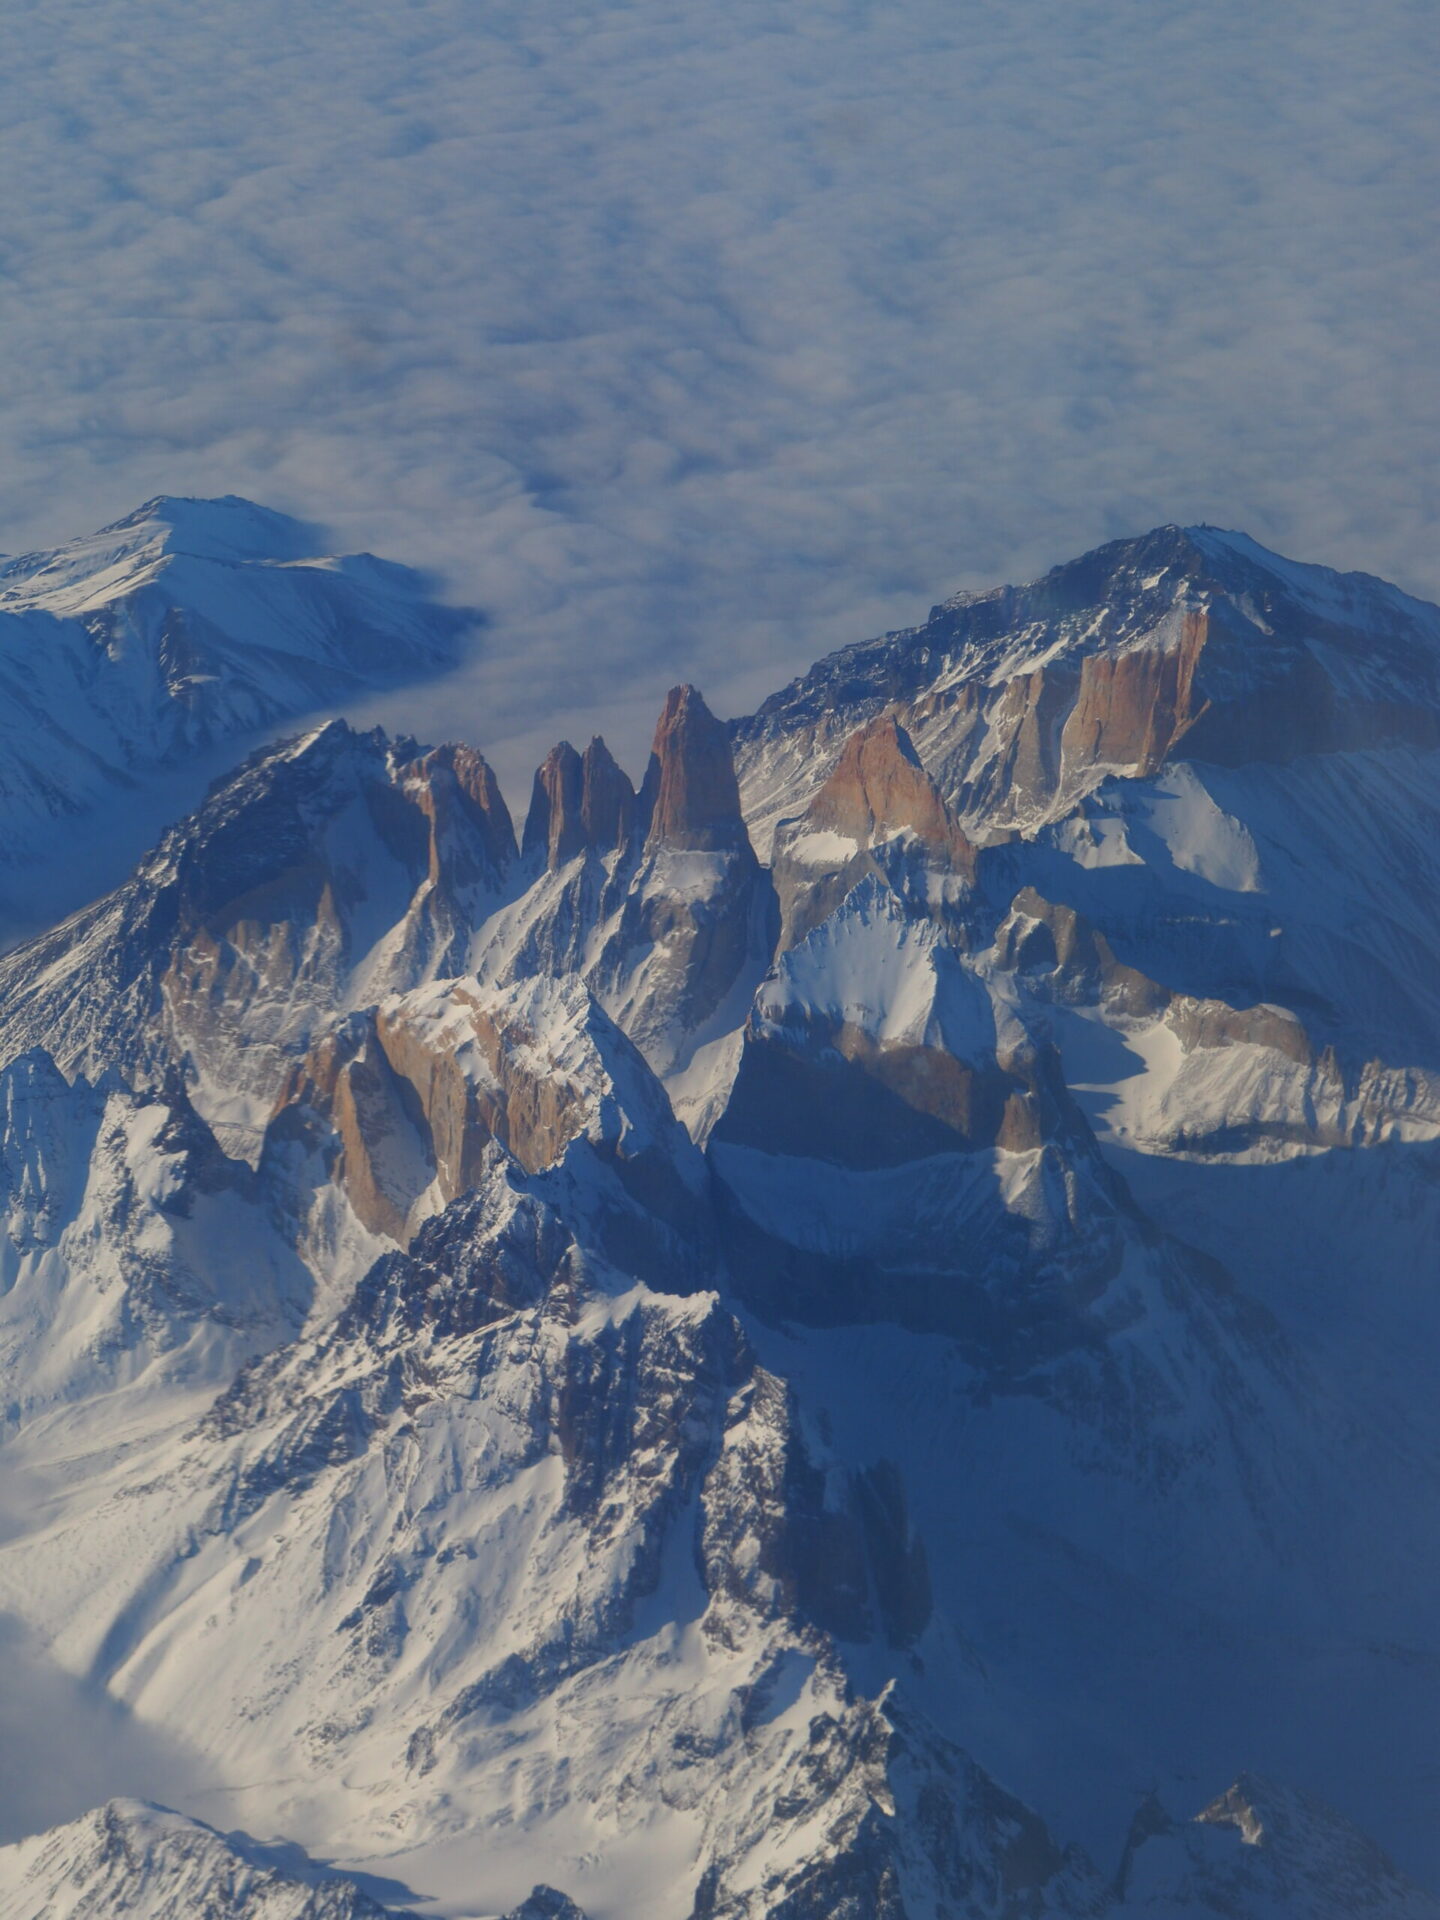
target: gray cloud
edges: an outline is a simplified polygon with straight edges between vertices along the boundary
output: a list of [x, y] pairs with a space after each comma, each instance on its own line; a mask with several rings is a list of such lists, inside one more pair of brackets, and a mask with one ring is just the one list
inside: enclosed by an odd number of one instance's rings
[[462, 731], [490, 745], [513, 787], [548, 738], [600, 718], [633, 760], [668, 681], [694, 674], [723, 709], [745, 706], [828, 646], [912, 619], [953, 587], [1021, 576], [1102, 539], [1170, 518], [1237, 524], [1297, 555], [1368, 568], [1440, 597], [1432, 473], [1440, 423], [1439, 143], [1429, 93], [1440, 37], [1430, 0], [1258, 5], [1251, 0], [734, 0], [730, 2], [479, 0], [184, 0], [54, 0], [40, 9], [9, 0], [0, 98], [1, 544], [13, 551], [100, 524], [154, 491], [243, 492], [331, 524], [338, 540], [431, 565], [493, 616], [486, 644], [457, 687], [387, 703], [387, 717], [429, 734]]

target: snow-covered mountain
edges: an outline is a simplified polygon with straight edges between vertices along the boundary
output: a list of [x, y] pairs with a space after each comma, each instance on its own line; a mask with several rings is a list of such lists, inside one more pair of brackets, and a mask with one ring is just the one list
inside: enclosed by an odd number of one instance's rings
[[308, 712], [331, 709], [372, 689], [434, 675], [454, 663], [463, 630], [474, 617], [434, 603], [418, 574], [369, 555], [325, 556], [320, 534], [305, 524], [233, 496], [210, 500], [156, 498], [114, 525], [53, 550], [0, 561], [0, 856], [8, 921], [32, 920], [53, 899], [76, 903], [45, 867], [60, 864], [98, 875], [96, 844], [108, 847], [127, 811], [149, 820], [148, 794], [163, 808], [184, 768], [211, 767], [217, 748]]
[[[190, 1754], [198, 1798], [177, 1816], [122, 1803], [0, 1854], [0, 1889], [86, 1888], [78, 1913], [364, 1914], [370, 1895], [455, 1917], [926, 1920], [1436, 1913], [1432, 1797], [1440, 1722], [1440, 1425], [1428, 1379], [1439, 1328], [1440, 1008], [1428, 955], [1440, 937], [1440, 615], [1379, 583], [1287, 563], [1236, 535], [1163, 529], [839, 655], [728, 731], [692, 688], [670, 694], [638, 786], [598, 741], [546, 757], [519, 835], [482, 755], [328, 725], [251, 755], [111, 893], [0, 959], [0, 1403], [8, 1477], [0, 1599], [67, 1671]], [[313, 1862], [262, 1885], [250, 1835], [283, 1835]]]
[[934, 608], [924, 625], [840, 650], [774, 696], [735, 729], [738, 768], [758, 840], [774, 818], [800, 810], [858, 724], [888, 709], [900, 716], [943, 791], [985, 836], [1060, 816], [1109, 775], [1147, 778], [1176, 758], [1224, 767], [1288, 763], [1312, 754], [1440, 743], [1440, 611], [1372, 577], [1291, 563], [1236, 532], [1170, 526], [1098, 549], [1026, 586], [963, 594]]
[[262, 1849], [238, 1835], [224, 1836], [197, 1822], [144, 1802], [119, 1800], [64, 1828], [0, 1851], [0, 1895], [8, 1920], [98, 1920], [98, 1916], [122, 1913], [144, 1920], [266, 1920], [380, 1920], [387, 1911], [345, 1876], [328, 1874], [293, 1858], [298, 1849]]

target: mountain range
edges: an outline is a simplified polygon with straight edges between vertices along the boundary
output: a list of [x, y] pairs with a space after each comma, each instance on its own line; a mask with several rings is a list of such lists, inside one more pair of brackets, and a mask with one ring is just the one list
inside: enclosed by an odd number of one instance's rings
[[[1164, 527], [838, 653], [728, 725], [688, 686], [669, 694], [638, 781], [597, 740], [555, 746], [515, 815], [475, 741], [431, 747], [331, 718], [253, 748], [110, 889], [0, 954], [0, 1658], [53, 1732], [15, 1773], [0, 1858], [0, 1912], [107, 1920], [361, 1920], [382, 1911], [511, 1920], [1181, 1920], [1440, 1916], [1440, 1564], [1430, 1539], [1440, 1480], [1433, 1356], [1440, 1341], [1440, 611], [1372, 578], [1288, 562], [1234, 532]], [[234, 500], [169, 502], [0, 576], [3, 803], [63, 858], [100, 794], [391, 680], [444, 668], [463, 629], [402, 568], [314, 559], [307, 530]]]

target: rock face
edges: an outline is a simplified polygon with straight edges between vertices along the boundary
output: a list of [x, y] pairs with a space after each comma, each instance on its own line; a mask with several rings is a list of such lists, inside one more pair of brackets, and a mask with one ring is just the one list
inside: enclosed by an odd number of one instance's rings
[[533, 1175], [558, 1164], [574, 1141], [582, 1140], [649, 1206], [677, 1219], [694, 1212], [703, 1178], [698, 1157], [640, 1057], [578, 981], [533, 981], [502, 990], [454, 980], [388, 999], [371, 1015], [356, 1016], [325, 1036], [280, 1095], [266, 1140], [271, 1149], [321, 1119], [334, 1137], [334, 1176], [366, 1228], [405, 1244], [418, 1220], [471, 1190], [480, 1179], [493, 1144]]
[[692, 686], [671, 689], [657, 726], [650, 764], [642, 791], [642, 809], [648, 819], [648, 844], [683, 851], [726, 850], [748, 844], [741, 813], [739, 792], [727, 734]]
[[946, 896], [961, 897], [976, 875], [975, 850], [918, 760], [913, 744], [891, 714], [881, 715], [858, 730], [846, 745], [832, 773], [797, 820], [778, 823], [771, 863], [782, 916], [781, 946], [788, 947], [815, 926], [821, 925], [869, 873], [882, 877], [886, 885], [933, 905]]
[[636, 797], [630, 782], [613, 759], [603, 740], [596, 736], [581, 756], [565, 741], [552, 750], [536, 774], [532, 799], [524, 830], [523, 849], [528, 858], [537, 858], [550, 868], [562, 867], [583, 851], [592, 851], [603, 857], [625, 846], [635, 829]]
[[[555, 748], [538, 772], [521, 842], [482, 755], [328, 725], [251, 757], [104, 899], [0, 958], [0, 1609], [44, 1647], [0, 1633], [0, 1748], [30, 1757], [32, 1667], [183, 1748], [207, 1818], [296, 1842], [266, 1845], [130, 1802], [0, 1853], [5, 1913], [369, 1920], [366, 1888], [412, 1907], [540, 1920], [1037, 1920], [1428, 1914], [1423, 1784], [1440, 1766], [1437, 1578], [1426, 1525], [1440, 1482], [1435, 1251], [1440, 1227], [1440, 754], [1432, 745], [1440, 616], [1376, 583], [1294, 567], [1234, 536], [1163, 528], [823, 663], [732, 735], [689, 688], [668, 697], [639, 793], [602, 746]], [[1380, 1837], [1251, 1774], [1194, 1820], [1173, 1820], [1240, 1752], [1317, 1785]], [[1136, 1780], [1156, 1783], [1126, 1840]]]
[[1168, 527], [1099, 549], [1024, 587], [961, 595], [935, 608], [923, 626], [841, 651], [775, 696], [734, 730], [747, 818], [764, 853], [776, 818], [800, 811], [855, 726], [889, 709], [905, 726], [963, 823], [985, 834], [1054, 818], [1111, 773], [1148, 779], [1177, 756], [1233, 767], [1256, 762], [1284, 763], [1309, 753], [1440, 743], [1437, 611], [1370, 577], [1294, 565], [1241, 536], [1208, 528]]
[[974, 851], [923, 768], [911, 742], [892, 714], [884, 714], [857, 731], [846, 745], [835, 768], [806, 811], [812, 829], [839, 833], [865, 848], [904, 831], [912, 832], [943, 862], [974, 878]]

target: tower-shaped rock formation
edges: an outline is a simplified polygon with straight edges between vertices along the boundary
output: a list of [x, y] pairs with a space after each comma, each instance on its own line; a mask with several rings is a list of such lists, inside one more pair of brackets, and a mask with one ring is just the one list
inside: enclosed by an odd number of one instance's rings
[[637, 796], [629, 779], [615, 761], [603, 739], [597, 735], [591, 741], [582, 758], [582, 817], [588, 844], [601, 853], [622, 845], [631, 837], [635, 827]]
[[652, 753], [641, 796], [642, 811], [648, 820], [648, 845], [665, 844], [684, 851], [728, 850], [748, 845], [728, 734], [693, 686], [684, 686], [670, 690], [656, 730]]
[[582, 757], [567, 741], [557, 744], [537, 771], [524, 833], [524, 854], [541, 857], [549, 868], [559, 867], [585, 850], [607, 853], [627, 841], [633, 829], [636, 801], [635, 791], [600, 736], [594, 737]]
[[406, 798], [416, 805], [430, 827], [429, 879], [454, 889], [479, 883], [496, 883], [515, 859], [516, 845], [512, 819], [494, 772], [480, 753], [466, 745], [444, 744], [397, 768], [397, 785]]

